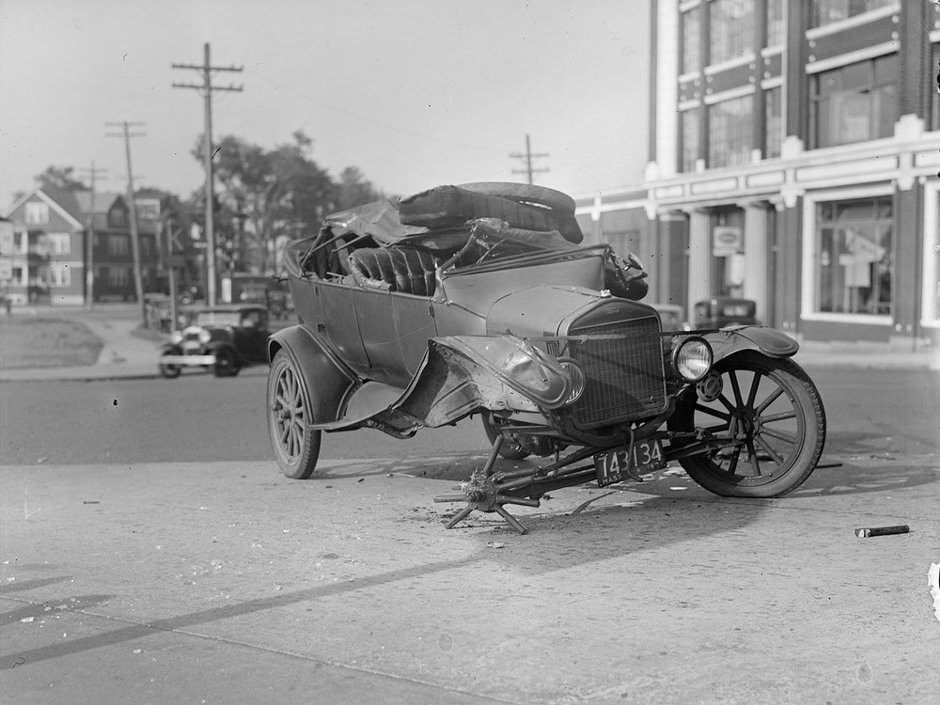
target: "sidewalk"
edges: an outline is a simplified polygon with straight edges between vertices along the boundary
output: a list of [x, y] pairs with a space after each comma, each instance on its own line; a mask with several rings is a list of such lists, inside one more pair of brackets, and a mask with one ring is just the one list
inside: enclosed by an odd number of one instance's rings
[[[134, 334], [139, 325], [135, 307], [117, 306], [113, 308], [115, 316], [107, 317], [108, 308], [100, 305], [94, 312], [80, 307], [43, 310], [41, 314], [79, 320], [105, 343], [96, 364], [78, 367], [0, 369], [0, 382], [29, 381], [84, 381], [125, 378], [142, 379], [158, 377], [159, 342]], [[869, 343], [842, 343], [804, 342], [794, 359], [803, 366], [810, 368], [899, 369], [940, 371], [940, 350], [911, 352], [890, 349], [885, 345]], [[22, 309], [17, 315], [36, 315]]]
[[153, 378], [159, 376], [157, 364], [160, 342], [146, 337], [146, 333], [138, 332], [139, 324], [136, 307], [100, 305], [93, 311], [79, 307], [39, 309], [20, 309], [14, 314], [20, 316], [39, 315], [80, 321], [104, 343], [97, 361], [94, 365], [67, 367], [0, 369], [0, 382], [27, 381], [99, 380], [123, 378], [134, 379]]

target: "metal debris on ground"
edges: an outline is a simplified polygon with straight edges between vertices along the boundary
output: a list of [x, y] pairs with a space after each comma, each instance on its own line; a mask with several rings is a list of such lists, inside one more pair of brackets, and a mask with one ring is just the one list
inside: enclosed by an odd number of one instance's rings
[[865, 528], [859, 528], [855, 530], [856, 536], [862, 538], [889, 535], [904, 534], [910, 531], [909, 525], [890, 526]]

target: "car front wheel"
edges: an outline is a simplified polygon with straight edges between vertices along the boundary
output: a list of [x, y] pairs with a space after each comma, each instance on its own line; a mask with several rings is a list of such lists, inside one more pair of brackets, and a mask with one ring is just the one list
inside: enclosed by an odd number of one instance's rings
[[[771, 358], [748, 351], [718, 362], [712, 374], [680, 398], [675, 412], [668, 422], [670, 431], [694, 434], [709, 444], [711, 452], [683, 457], [679, 461], [690, 477], [705, 488], [719, 495], [738, 497], [779, 497], [799, 487], [814, 470], [822, 452], [826, 434], [826, 420], [823, 404], [817, 389], [803, 369], [792, 360]], [[695, 442], [687, 440], [673, 444], [678, 448]]]
[[[162, 377], [169, 379], [179, 377], [181, 373], [181, 368], [179, 365], [160, 362], [157, 366]], [[177, 348], [164, 351], [163, 355], [179, 355], [183, 352]]]
[[310, 389], [306, 385], [303, 375], [287, 351], [282, 349], [277, 353], [272, 361], [268, 376], [267, 395], [268, 421], [269, 434], [279, 467], [285, 476], [295, 479], [307, 479], [314, 474], [320, 450], [321, 432], [310, 428], [313, 421]]

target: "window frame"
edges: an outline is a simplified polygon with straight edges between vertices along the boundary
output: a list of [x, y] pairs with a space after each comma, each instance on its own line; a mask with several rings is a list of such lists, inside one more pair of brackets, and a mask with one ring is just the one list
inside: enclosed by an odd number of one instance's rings
[[[893, 127], [898, 118], [898, 104], [896, 93], [885, 105], [893, 107], [893, 119], [888, 122], [892, 127], [888, 134], [878, 134], [887, 114], [875, 109], [879, 106], [880, 89], [892, 86], [896, 90], [900, 75], [900, 58], [897, 52], [891, 52], [848, 63], [812, 74], [810, 84], [809, 105], [810, 135], [811, 149], [824, 149], [888, 138], [893, 135]], [[866, 114], [869, 134], [864, 138], [846, 141], [832, 141], [822, 144], [820, 129], [824, 122], [821, 118], [820, 112], [823, 105], [831, 109], [837, 98], [843, 98], [847, 96], [866, 96], [868, 110]], [[840, 88], [823, 93], [822, 81], [826, 78], [838, 73], [840, 83], [844, 78], [846, 70], [864, 67], [867, 74], [866, 83], [847, 89]], [[892, 80], [878, 80], [877, 61], [893, 58], [895, 63], [895, 72]], [[830, 114], [826, 121], [830, 123], [833, 119]]]
[[[755, 145], [754, 123], [755, 93], [753, 92], [706, 104], [705, 118], [706, 124], [705, 136], [706, 148], [706, 165], [708, 169], [736, 167], [745, 166], [752, 163], [752, 155]], [[731, 135], [746, 135], [747, 140], [743, 143], [741, 153], [742, 158], [739, 162], [734, 160], [717, 165], [713, 159], [713, 151], [717, 144], [734, 145], [733, 139], [726, 143], [721, 143], [716, 140], [713, 131], [714, 119], [713, 110], [734, 103], [741, 103], [745, 101], [749, 103], [748, 109], [742, 114], [735, 116], [746, 125], [746, 131], [732, 129], [727, 131]], [[725, 149], [724, 154], [735, 154], [736, 152], [730, 149]]]
[[45, 225], [49, 223], [50, 217], [50, 209], [48, 203], [38, 200], [32, 200], [24, 204], [24, 223], [27, 225]]
[[[812, 0], [810, 7], [809, 29], [815, 29], [847, 22], [856, 22], [870, 14], [887, 12], [898, 4], [896, 0], [865, 0], [869, 3], [873, 3], [873, 5], [855, 13], [847, 12], [844, 17], [829, 20], [825, 22], [821, 22], [821, 5], [826, 4], [831, 4], [840, 0]], [[848, 3], [848, 0], [842, 0], [842, 2]]]
[[[827, 312], [819, 311], [816, 294], [818, 282], [818, 272], [817, 261], [818, 239], [817, 206], [822, 203], [851, 201], [862, 199], [887, 197], [894, 198], [894, 187], [888, 183], [875, 186], [850, 189], [827, 190], [807, 193], [803, 200], [803, 227], [804, 237], [801, 272], [802, 281], [800, 303], [800, 320], [867, 325], [890, 325], [894, 314], [878, 314]], [[895, 211], [892, 221], [896, 227], [897, 215]], [[893, 233], [895, 240], [897, 236], [895, 226]], [[892, 276], [898, 274], [894, 269]]]
[[[711, 66], [731, 62], [739, 61], [755, 54], [755, 23], [756, 19], [755, 4], [752, 0], [711, 0], [708, 5], [707, 19], [709, 40], [707, 50], [707, 65]], [[733, 21], [721, 22], [716, 21], [716, 14], [724, 7], [733, 3], [748, 10], [746, 17]], [[730, 53], [715, 57], [716, 42], [724, 39], [730, 47]], [[735, 54], [735, 44], [741, 39], [740, 50]]]

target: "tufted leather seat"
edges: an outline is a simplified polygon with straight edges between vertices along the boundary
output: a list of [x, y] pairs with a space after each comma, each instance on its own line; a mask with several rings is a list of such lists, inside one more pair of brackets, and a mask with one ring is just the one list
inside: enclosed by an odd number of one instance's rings
[[350, 253], [349, 262], [351, 273], [357, 284], [364, 286], [379, 287], [384, 289], [423, 296], [431, 296], [435, 288], [435, 269], [437, 262], [434, 256], [424, 251], [414, 249], [394, 248], [359, 248]]

